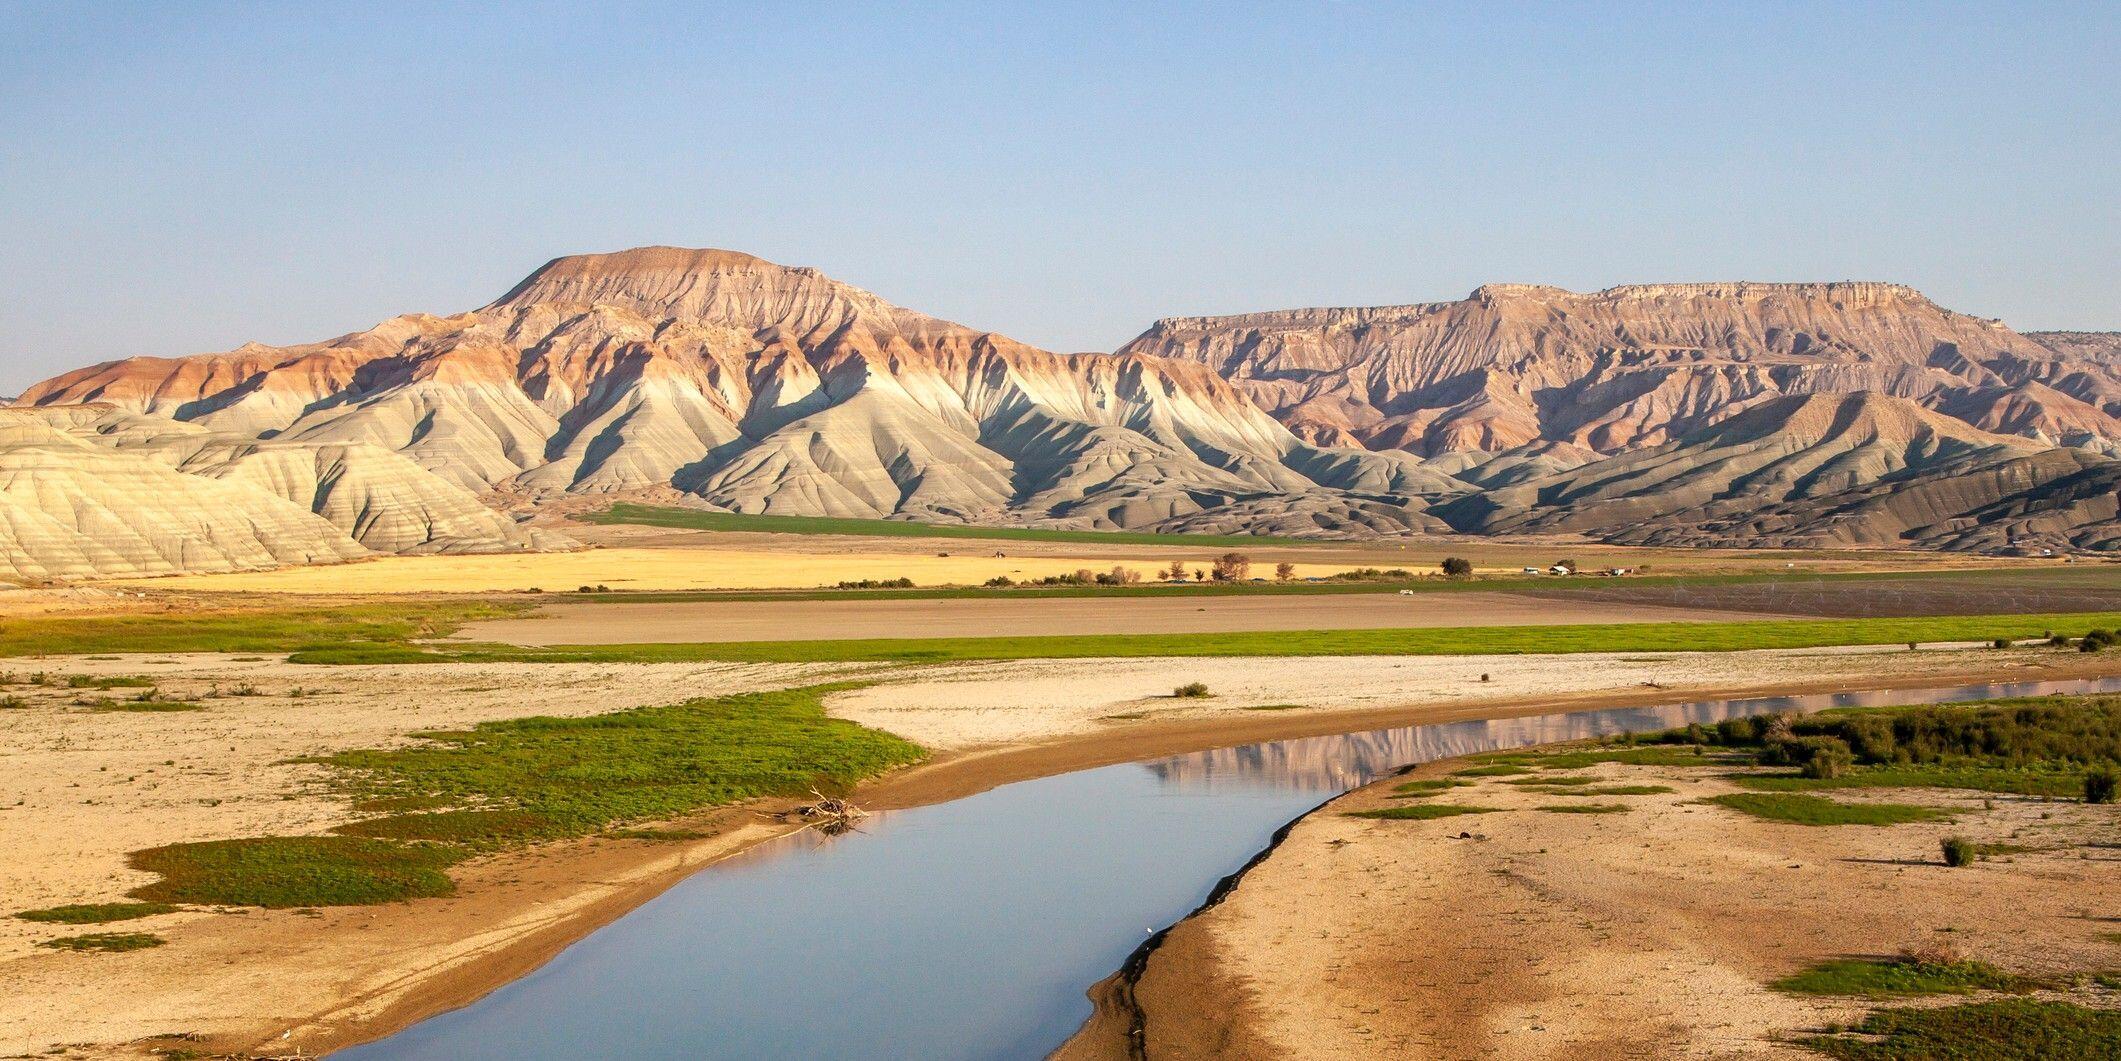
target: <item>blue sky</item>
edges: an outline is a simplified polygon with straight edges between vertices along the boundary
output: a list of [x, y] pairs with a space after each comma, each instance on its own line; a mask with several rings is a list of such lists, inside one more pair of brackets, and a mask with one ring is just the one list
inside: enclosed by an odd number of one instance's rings
[[1916, 284], [1947, 306], [2029, 327], [2121, 327], [2121, 4], [1500, 4], [870, 4], [47, 4], [0, 0], [0, 393], [92, 360], [323, 339], [407, 311], [456, 312], [488, 301], [550, 256], [654, 243], [729, 247], [824, 270], [894, 301], [1058, 349], [1111, 349], [1162, 315], [1450, 299], [1488, 281], [1548, 282], [1579, 289], [1654, 280], [1878, 278]]

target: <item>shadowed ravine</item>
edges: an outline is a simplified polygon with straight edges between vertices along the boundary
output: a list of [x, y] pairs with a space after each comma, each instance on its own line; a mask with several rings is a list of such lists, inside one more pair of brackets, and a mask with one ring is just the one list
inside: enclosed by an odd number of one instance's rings
[[1156, 932], [1199, 907], [1219, 881], [1245, 866], [1283, 825], [1334, 795], [1412, 763], [1490, 750], [1667, 727], [1767, 712], [2121, 690], [2121, 677], [1696, 702], [1413, 727], [1242, 746], [1020, 782], [947, 803], [877, 815], [858, 833], [832, 838], [802, 832], [714, 866], [565, 950], [548, 965], [465, 1008], [430, 1019], [388, 1039], [333, 1055], [343, 1059], [464, 1058], [1039, 1057], [1059, 1046], [1092, 1014], [1086, 990], [1124, 966]]

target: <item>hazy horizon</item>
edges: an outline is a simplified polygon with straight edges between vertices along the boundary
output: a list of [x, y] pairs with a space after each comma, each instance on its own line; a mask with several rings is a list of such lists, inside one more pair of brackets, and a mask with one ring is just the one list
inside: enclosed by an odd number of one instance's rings
[[1946, 307], [2034, 329], [2121, 330], [2121, 200], [2111, 189], [2121, 158], [2121, 12], [2102, 6], [1725, 5], [1714, 9], [1558, 5], [1525, 11], [1337, 3], [1302, 7], [940, 6], [913, 16], [840, 5], [728, 11], [641, 4], [616, 12], [297, 8], [293, 6], [13, 5], [0, 10], [0, 211], [11, 237], [0, 245], [0, 395], [93, 361], [322, 340], [407, 312], [455, 313], [489, 302], [550, 257], [652, 244], [723, 247], [820, 270], [900, 304], [1062, 351], [1113, 349], [1162, 316], [1449, 300], [1488, 282], [1547, 283], [1580, 291], [1643, 282], [1884, 280], [1915, 286]]

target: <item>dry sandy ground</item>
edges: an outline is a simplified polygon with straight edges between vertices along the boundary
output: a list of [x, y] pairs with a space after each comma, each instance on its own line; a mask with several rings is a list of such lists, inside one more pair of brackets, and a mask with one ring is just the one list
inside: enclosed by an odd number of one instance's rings
[[[1835, 793], [1835, 799], [1916, 802], [1951, 807], [1955, 822], [1821, 828], [1768, 822], [1693, 800], [1736, 788], [1705, 770], [1605, 766], [1583, 771], [1611, 781], [1671, 785], [1675, 794], [1597, 799], [1532, 794], [1494, 779], [1432, 799], [1501, 811], [1422, 822], [1359, 820], [1342, 812], [1391, 805], [1392, 779], [1347, 796], [1306, 818], [1219, 903], [1176, 927], [1150, 958], [1134, 990], [1149, 1058], [1685, 1058], [1818, 1057], [1778, 1040], [1857, 1020], [1867, 1007], [1849, 1000], [1788, 997], [1763, 985], [1818, 961], [1847, 956], [1884, 957], [1941, 943], [2019, 974], [2068, 974], [2121, 965], [2121, 947], [2106, 937], [2121, 906], [2121, 811], [2012, 797], [1930, 791]], [[1958, 870], [1938, 862], [1939, 838], [1949, 834], [2034, 848]], [[1064, 1057], [1111, 1057], [1128, 1009], [1116, 994]], [[1539, 805], [1623, 801], [1631, 811], [1604, 815], [1546, 813]], [[1414, 776], [1438, 776], [1456, 764], [1434, 764]]]
[[[1258, 708], [1293, 706], [1320, 711], [1376, 710], [1404, 706], [1495, 705], [1499, 708], [1604, 693], [1630, 693], [1640, 702], [1672, 702], [1710, 691], [1782, 687], [1865, 688], [1917, 682], [1934, 675], [1980, 671], [2036, 679], [2059, 657], [2055, 652], [1924, 651], [1879, 647], [1710, 653], [1447, 656], [1037, 660], [966, 664], [923, 671], [916, 680], [890, 682], [837, 696], [833, 713], [936, 749], [1047, 741], [1086, 732], [1263, 713]], [[1173, 687], [1196, 680], [1210, 687], [1209, 699], [1173, 698]]]
[[701, 601], [658, 603], [555, 602], [526, 617], [467, 624], [456, 636], [461, 639], [526, 645], [834, 639], [1246, 631], [1757, 620], [1779, 617], [1755, 612], [1546, 599], [1511, 593], [1455, 591], [1400, 595], [1396, 593], [1209, 597], [1191, 599], [1099, 598], [792, 601]]
[[[707, 664], [390, 666], [321, 668], [229, 656], [37, 660], [31, 666], [60, 673], [148, 675], [177, 697], [204, 697], [204, 712], [100, 713], [71, 702], [78, 692], [11, 686], [30, 706], [0, 713], [0, 887], [8, 910], [117, 899], [147, 879], [125, 866], [126, 852], [169, 843], [257, 834], [318, 832], [356, 817], [346, 802], [321, 791], [315, 768], [287, 763], [290, 757], [398, 743], [408, 732], [539, 713], [576, 715], [858, 674], [884, 683], [833, 699], [834, 713], [902, 733], [943, 752], [936, 762], [883, 780], [860, 797], [872, 806], [906, 806], [1063, 769], [1264, 739], [1478, 715], [1503, 716], [1598, 698], [1639, 702], [1684, 698], [1690, 687], [1923, 684], [1946, 671], [2038, 676], [2100, 662], [2037, 652], [1902, 652], [1745, 653], [1725, 656], [1112, 660], [1043, 661], [911, 668]], [[383, 907], [294, 912], [193, 910], [109, 927], [160, 933], [169, 945], [129, 954], [72, 954], [36, 947], [38, 941], [95, 929], [0, 920], [0, 1056], [86, 1042], [84, 1057], [112, 1053], [109, 1045], [171, 1030], [203, 1033], [214, 1046], [249, 1049], [266, 1040], [313, 1050], [402, 1024], [519, 975], [572, 939], [640, 903], [696, 867], [774, 831], [750, 807], [703, 816], [710, 839], [683, 845], [585, 840], [466, 865], [457, 897]], [[1181, 703], [1164, 697], [1176, 680], [1206, 680], [1218, 697]], [[1313, 710], [1246, 711], [1281, 702], [1310, 705]], [[260, 695], [206, 697], [247, 683]]]

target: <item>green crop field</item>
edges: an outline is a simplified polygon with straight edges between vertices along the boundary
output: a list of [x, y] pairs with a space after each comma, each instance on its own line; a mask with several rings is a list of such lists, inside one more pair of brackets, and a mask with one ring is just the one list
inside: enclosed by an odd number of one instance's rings
[[293, 661], [320, 664], [451, 662], [936, 662], [1055, 658], [1412, 655], [1440, 655], [1733, 650], [2039, 638], [2048, 630], [2080, 633], [2092, 628], [2121, 625], [2121, 612], [1706, 623], [1652, 623], [1315, 631], [1265, 631], [1142, 635], [1095, 635], [599, 645], [536, 647], [476, 645], [425, 648], [406, 644], [351, 644], [293, 653]]

